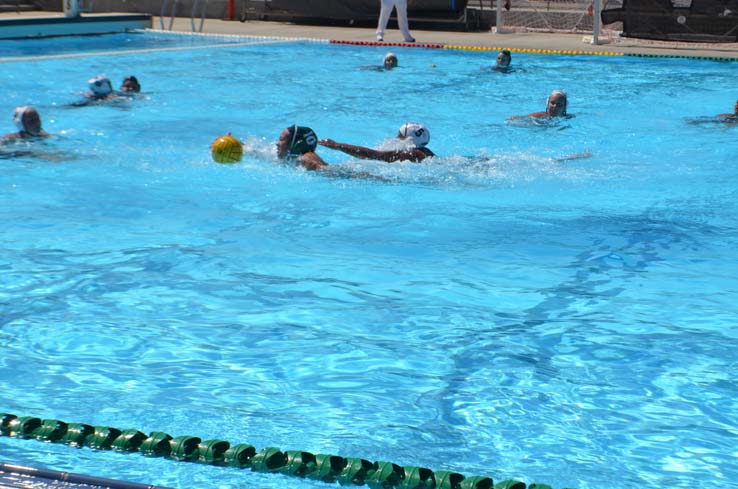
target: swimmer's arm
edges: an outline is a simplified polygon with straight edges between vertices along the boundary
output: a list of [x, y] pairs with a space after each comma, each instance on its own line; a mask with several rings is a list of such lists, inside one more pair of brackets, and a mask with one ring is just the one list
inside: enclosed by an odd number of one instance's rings
[[336, 142], [330, 139], [322, 139], [317, 143], [329, 148], [338, 150], [355, 157], [365, 159], [378, 160], [388, 162], [393, 162], [409, 160], [409, 161], [418, 162], [425, 158], [425, 154], [421, 151], [417, 150], [407, 151], [381, 151], [365, 147]]
[[725, 125], [731, 126], [735, 125], [738, 121], [738, 115], [734, 113], [727, 113], [723, 114], [719, 114], [715, 116], [721, 122], [723, 122], [727, 124]]
[[20, 134], [18, 133], [9, 133], [11, 134], [7, 134], [0, 139], [0, 144], [6, 144], [16, 140], [20, 138]]
[[71, 107], [81, 107], [86, 106], [91, 104], [95, 101], [94, 100], [89, 98], [85, 98], [85, 99], [70, 103], [66, 106]]
[[338, 150], [350, 155], [363, 159], [384, 159], [380, 156], [382, 152], [370, 148], [342, 143], [337, 142], [331, 139], [321, 139], [317, 143], [328, 148]]
[[526, 115], [515, 115], [511, 116], [506, 120], [513, 120], [526, 119], [533, 118], [550, 117], [548, 113], [546, 112], [536, 112]]
[[558, 162], [569, 161], [577, 159], [583, 159], [592, 157], [593, 153], [589, 150], [585, 150], [584, 152], [578, 153], [570, 154], [566, 156], [554, 159]]
[[383, 151], [379, 151], [379, 157], [375, 159], [391, 163], [394, 162], [402, 161], [421, 162], [427, 155], [423, 152], [417, 149], [411, 150]]

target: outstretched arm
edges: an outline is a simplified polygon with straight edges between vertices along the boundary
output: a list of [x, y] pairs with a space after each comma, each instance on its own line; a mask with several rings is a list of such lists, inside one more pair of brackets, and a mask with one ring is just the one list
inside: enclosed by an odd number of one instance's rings
[[370, 148], [342, 143], [329, 139], [322, 139], [317, 143], [328, 148], [338, 150], [355, 157], [365, 159], [378, 160], [388, 162], [402, 161], [407, 160], [417, 162], [422, 160], [425, 156], [422, 152], [414, 150], [381, 151]]
[[317, 143], [328, 148], [338, 150], [355, 157], [363, 159], [382, 159], [381, 154], [382, 152], [366, 147], [347, 144], [337, 142], [331, 139], [321, 139]]

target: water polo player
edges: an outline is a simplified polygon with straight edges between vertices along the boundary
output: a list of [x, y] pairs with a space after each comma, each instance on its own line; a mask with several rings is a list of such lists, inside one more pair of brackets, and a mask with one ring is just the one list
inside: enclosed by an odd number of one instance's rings
[[45, 138], [51, 137], [48, 133], [42, 129], [42, 125], [39, 113], [35, 108], [28, 106], [18, 106], [14, 112], [13, 120], [18, 130], [18, 132], [8, 134], [2, 137], [1, 142], [4, 143], [20, 139]]
[[113, 90], [111, 82], [107, 77], [101, 76], [97, 76], [88, 81], [90, 92], [86, 93], [86, 97], [98, 100], [110, 98], [113, 94]]
[[284, 129], [280, 134], [277, 144], [277, 155], [279, 159], [297, 161], [302, 166], [308, 170], [314, 171], [323, 169], [329, 166], [315, 152], [318, 142], [317, 134], [309, 127], [293, 125]]

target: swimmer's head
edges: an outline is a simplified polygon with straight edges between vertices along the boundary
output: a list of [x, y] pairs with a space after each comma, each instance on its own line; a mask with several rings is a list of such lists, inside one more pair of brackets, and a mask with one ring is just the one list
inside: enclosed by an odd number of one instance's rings
[[112, 85], [110, 81], [107, 77], [102, 76], [98, 76], [89, 80], [88, 84], [91, 91], [96, 97], [105, 97], [113, 92]]
[[13, 120], [19, 131], [27, 133], [34, 136], [39, 135], [42, 131], [40, 116], [35, 108], [28, 106], [20, 106], [15, 108]]
[[496, 60], [496, 66], [500, 68], [505, 68], [509, 67], [511, 60], [511, 52], [508, 50], [503, 50], [498, 53]]
[[293, 125], [284, 129], [280, 135], [277, 144], [277, 156], [282, 159], [298, 157], [308, 152], [312, 152], [316, 149], [318, 140], [317, 136], [311, 128], [302, 126]]
[[140, 92], [141, 88], [140, 84], [135, 76], [127, 76], [123, 81], [120, 88], [120, 92], [127, 92], [136, 93]]
[[567, 93], [563, 90], [553, 90], [547, 99], [546, 112], [552, 117], [567, 116]]
[[390, 52], [385, 55], [383, 64], [385, 69], [391, 69], [398, 66], [398, 59], [397, 57], [394, 53]]
[[428, 129], [424, 125], [417, 123], [406, 123], [399, 129], [397, 137], [402, 140], [411, 140], [415, 147], [423, 147], [427, 145], [430, 139], [430, 134]]

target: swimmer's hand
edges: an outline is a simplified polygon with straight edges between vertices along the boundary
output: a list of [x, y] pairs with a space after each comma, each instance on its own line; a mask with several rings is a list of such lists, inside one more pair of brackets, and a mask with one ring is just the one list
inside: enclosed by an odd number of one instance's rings
[[338, 143], [331, 139], [320, 139], [317, 144], [324, 146], [328, 148], [335, 149], [338, 147]]
[[589, 150], [585, 150], [584, 152], [571, 154], [560, 158], [557, 158], [556, 161], [561, 162], [565, 161], [569, 161], [579, 159], [589, 158], [593, 156], [593, 153]]

